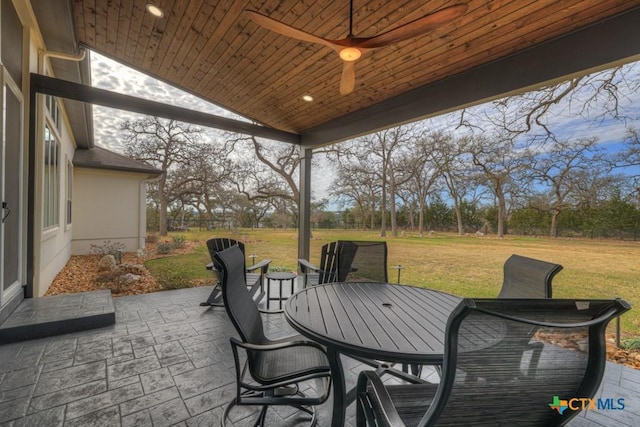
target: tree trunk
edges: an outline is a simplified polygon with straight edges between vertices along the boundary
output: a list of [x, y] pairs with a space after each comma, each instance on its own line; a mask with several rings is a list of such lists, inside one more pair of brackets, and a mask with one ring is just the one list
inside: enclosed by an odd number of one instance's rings
[[166, 192], [165, 194], [166, 175], [162, 175], [164, 176], [159, 180], [159, 186], [158, 184], [159, 192], [160, 205], [159, 212], [159, 236], [167, 236], [168, 232], [167, 227], [167, 212], [168, 206]]
[[386, 183], [384, 179], [383, 182], [382, 190], [381, 211], [381, 237], [386, 237]]
[[424, 200], [421, 200], [419, 204], [419, 219], [418, 232], [421, 238], [424, 234], [424, 211], [425, 205]]
[[395, 195], [395, 181], [392, 177], [389, 181], [390, 207], [389, 205], [390, 214], [391, 228], [391, 233], [393, 237], [398, 237], [397, 222], [396, 212]]
[[506, 202], [504, 194], [500, 185], [498, 185], [496, 189], [496, 196], [498, 200], [498, 221], [497, 228], [498, 238], [504, 238], [504, 222], [506, 215]]
[[558, 210], [554, 210], [552, 211], [551, 224], [550, 233], [550, 237], [555, 238], [559, 237], [558, 236], [558, 217], [560, 212]]
[[456, 196], [454, 203], [454, 208], [456, 216], [457, 221], [458, 233], [460, 237], [464, 234], [463, 231], [463, 224], [461, 211], [460, 204]]

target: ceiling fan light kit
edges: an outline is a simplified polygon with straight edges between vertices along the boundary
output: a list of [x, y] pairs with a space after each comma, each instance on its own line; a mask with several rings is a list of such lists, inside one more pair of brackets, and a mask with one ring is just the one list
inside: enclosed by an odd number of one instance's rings
[[253, 22], [271, 31], [302, 41], [324, 45], [333, 49], [343, 61], [343, 70], [340, 85], [340, 94], [346, 94], [351, 93], [355, 86], [355, 69], [354, 62], [360, 58], [364, 51], [380, 48], [409, 39], [421, 36], [437, 28], [450, 22], [466, 13], [468, 7], [467, 4], [457, 4], [441, 9], [398, 27], [372, 37], [360, 38], [354, 37], [352, 32], [353, 22], [353, 0], [350, 0], [349, 33], [346, 39], [333, 40], [314, 35], [254, 11], [249, 10], [245, 12]]
[[362, 53], [359, 49], [352, 47], [348, 47], [341, 50], [340, 49], [339, 55], [342, 60], [347, 61], [354, 61], [360, 58], [362, 54]]

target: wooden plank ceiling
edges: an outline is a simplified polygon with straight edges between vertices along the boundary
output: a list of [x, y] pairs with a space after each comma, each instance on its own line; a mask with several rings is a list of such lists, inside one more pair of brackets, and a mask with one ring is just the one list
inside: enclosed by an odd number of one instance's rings
[[[443, 7], [463, 2], [468, 4], [467, 14], [426, 35], [366, 53], [356, 63], [356, 86], [352, 93], [343, 96], [339, 92], [342, 63], [337, 54], [329, 48], [288, 38], [262, 28], [247, 18], [244, 9], [254, 10], [310, 33], [329, 39], [345, 39], [349, 29], [349, 0], [153, 0], [164, 12], [164, 18], [155, 18], [145, 11], [146, 0], [74, 0], [73, 5], [77, 37], [81, 43], [96, 51], [242, 115], [254, 121], [277, 129], [298, 133], [419, 87], [474, 68], [639, 6], [639, 0], [394, 0], [354, 0], [353, 33], [360, 38], [384, 32]], [[305, 94], [313, 95], [314, 102], [305, 102], [300, 98]]]

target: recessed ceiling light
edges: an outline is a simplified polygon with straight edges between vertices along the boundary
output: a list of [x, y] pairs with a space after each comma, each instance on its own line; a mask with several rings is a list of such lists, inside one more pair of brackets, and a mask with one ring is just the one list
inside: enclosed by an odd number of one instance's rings
[[150, 3], [146, 5], [146, 8], [149, 13], [155, 17], [160, 18], [164, 16], [164, 12], [158, 7]]
[[302, 99], [307, 102], [311, 102], [315, 99], [310, 95], [306, 94], [302, 96]]

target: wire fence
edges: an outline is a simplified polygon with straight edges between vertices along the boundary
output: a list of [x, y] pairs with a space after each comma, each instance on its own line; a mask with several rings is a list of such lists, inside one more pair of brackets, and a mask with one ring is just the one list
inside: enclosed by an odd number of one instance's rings
[[[560, 227], [556, 233], [556, 237], [567, 238], [606, 239], [628, 241], [638, 241], [640, 237], [640, 227], [633, 227], [614, 229], [604, 227], [587, 229]], [[216, 219], [207, 220], [192, 218], [183, 220], [175, 220], [169, 219], [167, 223], [169, 231], [183, 231], [196, 230], [200, 231], [211, 230], [217, 230], [236, 231], [239, 227], [232, 221]], [[353, 222], [349, 223], [337, 222], [311, 223], [312, 230], [324, 229], [329, 230], [371, 230], [371, 224], [363, 222]], [[511, 235], [541, 237], [551, 236], [551, 231], [549, 227], [541, 227], [524, 226], [507, 228], [506, 234]], [[446, 226], [432, 227], [426, 226], [423, 234], [440, 232], [449, 233], [457, 233], [458, 229], [454, 226]], [[464, 229], [464, 234], [491, 235], [496, 233], [492, 231], [470, 229]], [[260, 226], [252, 228], [270, 228], [297, 229], [297, 224], [291, 224], [267, 227]], [[399, 228], [401, 233], [418, 233], [417, 227], [408, 227], [404, 226]], [[148, 232], [158, 231], [158, 225], [154, 222], [148, 222]], [[380, 225], [376, 223], [373, 229], [380, 230]]]

